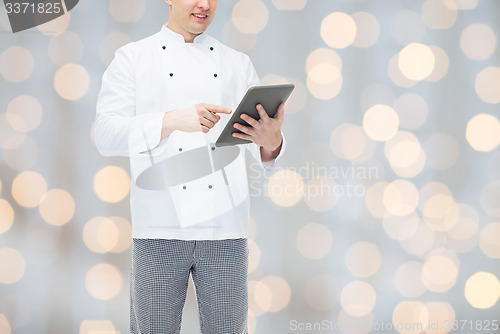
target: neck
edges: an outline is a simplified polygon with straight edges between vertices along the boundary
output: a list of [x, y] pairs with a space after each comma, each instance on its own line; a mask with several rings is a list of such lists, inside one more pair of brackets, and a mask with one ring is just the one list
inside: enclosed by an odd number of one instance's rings
[[201, 34], [193, 34], [186, 31], [182, 31], [175, 23], [173, 23], [169, 20], [166, 25], [166, 27], [175, 32], [183, 36], [186, 43], [193, 43], [194, 39]]

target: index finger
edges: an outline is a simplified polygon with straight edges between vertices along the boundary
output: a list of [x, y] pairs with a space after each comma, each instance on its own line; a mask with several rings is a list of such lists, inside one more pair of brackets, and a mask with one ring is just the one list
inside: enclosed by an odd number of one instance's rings
[[228, 108], [216, 105], [208, 104], [203, 104], [205, 108], [209, 111], [213, 113], [223, 113], [228, 114], [232, 112], [230, 108]]

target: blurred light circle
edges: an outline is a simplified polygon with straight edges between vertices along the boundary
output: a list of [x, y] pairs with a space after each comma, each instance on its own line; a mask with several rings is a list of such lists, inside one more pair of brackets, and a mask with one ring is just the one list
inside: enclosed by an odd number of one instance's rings
[[342, 290], [340, 298], [340, 303], [344, 311], [348, 314], [352, 316], [359, 317], [366, 315], [372, 311], [374, 307], [376, 299], [376, 293], [372, 286], [368, 283], [363, 281], [352, 281], [345, 286]]
[[95, 265], [89, 269], [86, 275], [85, 284], [87, 290], [93, 298], [100, 300], [110, 300], [116, 297], [121, 292], [123, 279], [119, 270], [115, 266], [108, 264], [103, 263]]
[[28, 79], [32, 74], [34, 69], [35, 61], [33, 56], [29, 50], [23, 47], [17, 46], [13, 46], [6, 49], [0, 56], [0, 72], [6, 81], [16, 83], [20, 83]]
[[469, 59], [476, 60], [486, 60], [493, 54], [496, 48], [497, 39], [495, 33], [488, 25], [476, 23], [468, 26], [462, 31], [460, 38], [460, 48]]
[[276, 205], [288, 207], [295, 205], [302, 199], [304, 191], [304, 182], [299, 174], [294, 171], [283, 169], [273, 174], [268, 181], [267, 192], [271, 199]]
[[25, 95], [19, 95], [8, 103], [6, 117], [7, 121], [12, 128], [17, 131], [26, 133], [32, 131], [39, 126], [42, 118], [43, 111], [42, 107], [37, 99], [31, 96]]
[[37, 172], [31, 171], [22, 172], [15, 177], [12, 183], [12, 196], [20, 206], [24, 207], [33, 208], [38, 206], [42, 198], [47, 192], [47, 185], [45, 180], [43, 176]]
[[0, 313], [0, 333], [5, 334], [10, 334], [11, 332], [11, 327], [7, 318], [3, 313]]
[[421, 278], [423, 265], [419, 262], [413, 261], [409, 261], [402, 263], [398, 268], [395, 273], [394, 280], [395, 286], [397, 290], [403, 297], [412, 298], [416, 298], [422, 295], [427, 289], [423, 283]]
[[418, 229], [420, 220], [418, 215], [414, 212], [412, 212], [406, 216], [395, 216], [388, 214], [385, 215], [383, 219], [383, 228], [386, 234], [392, 239], [401, 241], [406, 240], [412, 237]]
[[420, 188], [419, 193], [420, 193], [419, 208], [422, 212], [425, 210], [425, 206], [428, 200], [432, 197], [438, 194], [443, 194], [452, 197], [451, 191], [446, 184], [438, 182], [429, 182]]
[[63, 225], [70, 221], [73, 217], [75, 209], [75, 202], [71, 194], [64, 190], [60, 189], [51, 189], [43, 196], [40, 202], [39, 208], [39, 212], [41, 216], [46, 223], [50, 225], [59, 226]]
[[116, 331], [112, 322], [108, 320], [84, 320], [80, 325], [79, 334], [120, 334]]
[[294, 114], [304, 109], [306, 105], [307, 101], [307, 89], [305, 85], [300, 80], [293, 78], [286, 78], [287, 82], [294, 84], [295, 87], [294, 90], [288, 99], [285, 106], [285, 115]]
[[306, 301], [311, 308], [315, 310], [323, 311], [327, 311], [331, 309], [333, 305], [337, 305], [337, 300], [339, 293], [337, 284], [335, 279], [336, 278], [330, 275], [323, 274], [316, 276], [314, 276], [307, 281], [305, 288], [305, 297]]
[[417, 138], [413, 133], [405, 131], [398, 131], [394, 136], [387, 141], [384, 147], [384, 154], [394, 172], [401, 177], [413, 177], [419, 174], [425, 168], [425, 153], [421, 147]]
[[136, 22], [140, 20], [143, 16], [145, 11], [146, 5], [145, 0], [109, 0], [109, 10], [111, 15], [116, 22]]
[[309, 54], [306, 60], [306, 72], [309, 72], [311, 69], [319, 64], [330, 64], [337, 68], [340, 73], [342, 69], [342, 60], [338, 53], [333, 50], [325, 48], [318, 48]]
[[415, 86], [419, 81], [412, 80], [406, 77], [401, 71], [399, 67], [399, 54], [395, 54], [389, 61], [388, 68], [387, 72], [393, 83], [400, 87], [409, 88]]
[[131, 37], [127, 34], [116, 32], [111, 32], [103, 38], [100, 44], [99, 51], [99, 56], [102, 62], [107, 65], [110, 64], [114, 57], [116, 50], [132, 41]]
[[[417, 334], [422, 332], [422, 329], [426, 328], [430, 317], [429, 312], [426, 307], [422, 302], [418, 301], [402, 301], [394, 308], [392, 316], [392, 321], [394, 328], [397, 328], [398, 333], [407, 334]], [[421, 325], [416, 327], [415, 324]]]
[[471, 306], [478, 309], [487, 309], [493, 307], [497, 302], [500, 296], [500, 283], [494, 274], [487, 272], [478, 272], [467, 279], [465, 286], [465, 292], [464, 290], [465, 297]]
[[228, 21], [223, 27], [222, 36], [222, 41], [229, 46], [241, 52], [245, 53], [253, 49], [257, 43], [258, 38], [258, 34], [248, 34], [240, 32], [235, 26], [232, 21]]
[[429, 48], [433, 53], [435, 60], [434, 68], [431, 74], [423, 80], [431, 82], [436, 82], [444, 78], [448, 72], [449, 68], [449, 58], [446, 52], [441, 48], [436, 46], [428, 45]]
[[427, 200], [424, 205], [423, 213], [426, 218], [436, 219], [441, 218], [451, 209], [455, 202], [452, 196], [445, 194], [436, 194]]
[[361, 127], [356, 125], [352, 125], [343, 132], [340, 142], [340, 149], [344, 157], [349, 160], [354, 160], [360, 157], [366, 151], [367, 143], [369, 140]]
[[304, 9], [307, 4], [307, 0], [272, 0], [273, 5], [279, 10], [300, 10]]
[[24, 140], [19, 147], [14, 150], [4, 150], [3, 153], [4, 162], [12, 169], [18, 171], [27, 170], [33, 167], [36, 163], [38, 159], [39, 153], [39, 148], [37, 142], [30, 137], [26, 135]]
[[500, 181], [493, 181], [485, 186], [482, 190], [480, 200], [481, 206], [488, 216], [499, 218], [500, 216]]
[[426, 0], [423, 4], [421, 14], [424, 22], [429, 28], [434, 29], [447, 29], [451, 27], [456, 22], [457, 14], [457, 10], [453, 8], [447, 8], [443, 0]]
[[248, 307], [250, 312], [255, 316], [259, 316], [269, 311], [272, 301], [272, 292], [268, 286], [264, 282], [251, 280], [248, 283]]
[[423, 40], [426, 31], [426, 27], [423, 21], [421, 15], [417, 12], [408, 10], [404, 10], [399, 12], [395, 15], [391, 21], [391, 26], [390, 28], [391, 34], [396, 42], [401, 45], [405, 45], [409, 44], [413, 42], [419, 42]]
[[459, 146], [455, 139], [450, 135], [442, 133], [436, 133], [431, 136], [426, 142], [425, 149], [427, 160], [428, 165], [432, 168], [438, 170], [446, 170], [450, 168], [455, 165], [458, 158], [459, 152]]
[[248, 34], [256, 34], [260, 32], [267, 26], [269, 18], [269, 12], [267, 7], [262, 1], [258, 0], [239, 0], [234, 6], [232, 12], [232, 19], [233, 24], [241, 33]]
[[335, 330], [339, 329], [341, 333], [348, 334], [367, 334], [371, 332], [378, 324], [374, 324], [374, 316], [372, 312], [369, 313], [362, 317], [352, 316], [348, 314], [343, 310], [338, 311], [337, 323], [335, 323]]
[[[118, 239], [115, 245], [111, 250], [112, 253], [121, 253], [128, 249], [131, 245], [132, 241], [132, 227], [130, 223], [127, 219], [121, 217], [113, 216], [109, 218], [117, 228], [119, 233], [118, 235]], [[100, 233], [104, 233], [101, 230]]]
[[435, 240], [435, 232], [428, 225], [424, 223], [420, 223], [416, 231], [410, 238], [400, 241], [400, 245], [406, 252], [410, 254], [414, 254], [420, 256], [424, 254], [431, 249]]
[[356, 24], [352, 17], [345, 13], [339, 12], [333, 12], [326, 17], [322, 20], [320, 33], [322, 38], [326, 44], [333, 48], [341, 49], [345, 48], [353, 43], [356, 37], [357, 29]]
[[15, 217], [14, 211], [12, 207], [9, 202], [1, 198], [0, 199], [0, 235], [1, 235], [6, 232], [12, 227], [14, 220], [14, 215]]
[[500, 67], [491, 66], [484, 69], [476, 76], [475, 89], [477, 94], [483, 101], [487, 103], [496, 104], [500, 103]]
[[383, 204], [383, 194], [385, 189], [389, 183], [383, 181], [379, 181], [372, 185], [368, 188], [365, 197], [365, 205], [369, 212], [375, 217], [379, 218], [383, 218], [386, 212], [385, 208]]
[[282, 310], [287, 307], [290, 301], [291, 295], [291, 290], [289, 285], [286, 280], [281, 277], [277, 276], [266, 276], [261, 280], [270, 290], [272, 294], [271, 303], [268, 309], [269, 312], [278, 312]]
[[118, 241], [119, 237], [119, 231], [117, 227], [112, 220], [102, 217], [95, 217], [85, 224], [83, 231], [83, 240], [87, 247], [92, 251], [98, 253], [103, 253], [110, 252], [116, 245]]
[[392, 105], [395, 99], [395, 94], [393, 90], [388, 86], [384, 84], [380, 83], [374, 83], [365, 87], [361, 93], [360, 102], [362, 110], [366, 110], [376, 105]]
[[481, 230], [480, 236], [480, 240], [479, 245], [483, 253], [487, 256], [491, 258], [500, 259], [500, 222], [495, 222], [487, 225]]
[[376, 43], [379, 37], [380, 33], [380, 24], [375, 16], [367, 12], [357, 12], [352, 15], [352, 19], [354, 20], [356, 28], [356, 35], [355, 39], [352, 44], [353, 46], [361, 48], [367, 48], [371, 46]]
[[414, 185], [414, 184], [409, 181], [405, 180], [395, 180], [385, 187], [383, 195], [383, 202], [386, 209], [391, 215], [400, 216], [406, 216], [412, 213], [416, 208], [418, 203], [419, 195], [418, 191]]
[[402, 74], [409, 79], [418, 81], [426, 78], [433, 72], [435, 64], [435, 56], [431, 49], [426, 45], [418, 43], [411, 43], [403, 48], [400, 52], [398, 58], [398, 66]]
[[[445, 334], [450, 332], [450, 328], [447, 328], [446, 324], [451, 324], [455, 322], [455, 312], [452, 306], [447, 302], [427, 302], [425, 305], [429, 313], [429, 322], [430, 326], [427, 328], [426, 333], [441, 334]], [[433, 325], [437, 323], [437, 326]]]
[[466, 139], [472, 147], [474, 149], [481, 152], [488, 152], [492, 151], [498, 147], [500, 143], [500, 123], [497, 117], [489, 114], [484, 114], [482, 113], [475, 116], [467, 122], [466, 133]]
[[70, 23], [71, 19], [71, 13], [67, 11], [64, 15], [57, 17], [57, 18], [37, 26], [35, 27], [44, 35], [57, 35], [63, 33], [68, 27]]
[[313, 80], [309, 76], [307, 79], [307, 87], [311, 94], [316, 98], [322, 100], [329, 100], [333, 98], [339, 94], [341, 90], [343, 83], [343, 78], [340, 74], [335, 80], [327, 84], [319, 83]]
[[325, 63], [319, 63], [311, 68], [308, 72], [308, 78], [312, 81], [319, 84], [325, 85], [330, 84], [339, 78], [341, 74], [335, 66], [331, 64]]
[[366, 111], [363, 118], [363, 128], [370, 139], [377, 141], [386, 141], [395, 135], [398, 129], [399, 125], [399, 119], [395, 111], [390, 107], [386, 105], [375, 105]]
[[103, 168], [98, 172], [96, 174], [94, 178], [94, 191], [96, 194], [102, 201], [110, 203], [116, 203], [124, 199], [129, 194], [131, 182], [129, 175], [123, 168], [111, 165]]
[[455, 225], [448, 230], [447, 229], [447, 234], [452, 238], [456, 240], [467, 240], [473, 238], [478, 230], [479, 216], [475, 208], [469, 205], [465, 204], [458, 204], [459, 212], [459, 216], [457, 221]]
[[73, 101], [82, 98], [87, 92], [89, 88], [90, 80], [90, 76], [85, 68], [77, 64], [66, 64], [59, 68], [56, 72], [54, 78], [54, 87], [58, 94], [64, 99]]
[[468, 10], [475, 9], [477, 6], [479, 0], [443, 0], [443, 2], [447, 8], [451, 9], [464, 10]]
[[62, 33], [51, 38], [49, 42], [48, 49], [48, 53], [50, 58], [55, 65], [61, 66], [67, 63], [77, 63], [81, 59], [83, 52], [84, 47], [83, 42], [78, 34], [70, 31], [66, 31]]
[[446, 292], [454, 286], [458, 276], [459, 270], [458, 266], [449, 258], [445, 256], [435, 255], [427, 258], [422, 269], [422, 281], [429, 290], [435, 292]]
[[17, 282], [24, 276], [25, 272], [26, 265], [25, 260], [23, 256], [18, 250], [11, 248], [0, 248], [0, 283], [5, 284], [13, 284]]
[[258, 267], [260, 263], [261, 254], [260, 249], [256, 242], [253, 240], [249, 239], [248, 241], [249, 255], [249, 263], [248, 272], [250, 273], [256, 270]]
[[400, 121], [400, 127], [406, 129], [416, 129], [423, 125], [427, 118], [428, 112], [428, 108], [427, 104], [424, 99], [420, 96], [416, 94], [410, 93], [405, 93], [397, 98], [394, 102], [393, 107], [397, 113]]
[[330, 148], [338, 158], [359, 162], [363, 162], [368, 160], [375, 154], [375, 142], [369, 139], [361, 127], [357, 125], [348, 123], [343, 123], [336, 127], [332, 132], [330, 136]]
[[335, 189], [336, 185], [334, 181], [327, 176], [317, 176], [308, 181], [305, 186], [304, 191], [304, 200], [311, 210], [318, 212], [327, 212], [336, 205], [337, 199], [335, 195]]
[[378, 247], [372, 243], [360, 241], [351, 246], [347, 251], [346, 256], [346, 265], [352, 274], [356, 276], [365, 278], [374, 275], [379, 269], [381, 264], [382, 258], [381, 253]]
[[6, 150], [16, 150], [25, 141], [26, 135], [15, 130], [9, 125], [6, 114], [0, 114], [0, 147]]
[[300, 229], [297, 235], [296, 245], [298, 250], [304, 257], [308, 259], [317, 260], [322, 258], [326, 256], [330, 252], [332, 245], [333, 238], [331, 233], [327, 227], [321, 224], [315, 223], [310, 223]]

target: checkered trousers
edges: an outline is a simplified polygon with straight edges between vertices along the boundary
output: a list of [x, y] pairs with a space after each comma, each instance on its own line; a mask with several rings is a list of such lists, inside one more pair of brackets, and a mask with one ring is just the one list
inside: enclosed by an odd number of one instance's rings
[[133, 239], [132, 250], [131, 282], [130, 295], [130, 330], [132, 334], [175, 334], [180, 333], [182, 314], [187, 292], [189, 274], [193, 278], [198, 306], [201, 334], [247, 334], [248, 290], [247, 278], [248, 268], [248, 248], [247, 239], [206, 240], [145, 239]]

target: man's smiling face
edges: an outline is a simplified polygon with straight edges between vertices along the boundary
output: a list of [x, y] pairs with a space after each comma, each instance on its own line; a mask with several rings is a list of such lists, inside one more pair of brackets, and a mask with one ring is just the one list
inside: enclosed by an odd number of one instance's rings
[[213, 20], [217, 7], [217, 0], [165, 0], [170, 6], [170, 15], [167, 27], [185, 37], [186, 42], [192, 42], [197, 35], [199, 35], [205, 31]]

